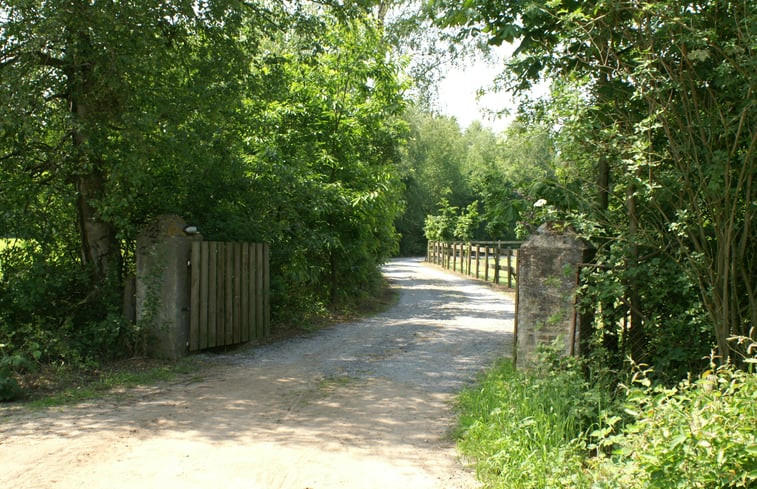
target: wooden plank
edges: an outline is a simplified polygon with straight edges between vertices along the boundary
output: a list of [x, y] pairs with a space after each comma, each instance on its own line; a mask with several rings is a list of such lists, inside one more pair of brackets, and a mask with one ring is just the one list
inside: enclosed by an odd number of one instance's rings
[[214, 346], [223, 346], [225, 339], [225, 311], [226, 307], [225, 296], [225, 259], [226, 251], [223, 243], [219, 242], [218, 247], [217, 263], [216, 268], [217, 276], [216, 280], [217, 304], [216, 333], [216, 340]]
[[209, 247], [207, 242], [199, 242], [199, 257], [198, 270], [200, 278], [200, 288], [199, 295], [200, 299], [199, 310], [199, 328], [198, 349], [203, 349], [207, 348], [208, 342], [208, 308], [209, 304], [208, 289], [209, 279], [208, 274], [208, 270], [210, 258]]
[[252, 338], [259, 338], [258, 334], [257, 305], [257, 297], [258, 293], [257, 284], [257, 272], [258, 268], [257, 253], [257, 243], [251, 243], [250, 248], [250, 299], [250, 325], [251, 329], [250, 333]]
[[264, 333], [264, 337], [270, 336], [270, 331], [271, 327], [270, 320], [270, 256], [269, 244], [263, 244], [263, 289], [262, 293], [264, 298], [263, 303], [264, 308], [263, 317], [264, 324], [263, 329]]
[[241, 243], [241, 280], [240, 301], [241, 315], [240, 319], [241, 329], [241, 341], [246, 342], [250, 340], [250, 332], [249, 297], [249, 288], [250, 284], [249, 275], [249, 243]]
[[263, 245], [260, 243], [256, 243], [256, 274], [255, 278], [256, 300], [256, 338], [260, 338], [264, 337], [265, 330], [264, 317], [263, 277]]
[[223, 345], [228, 345], [233, 344], [233, 300], [234, 292], [233, 290], [234, 270], [233, 266], [234, 252], [232, 243], [225, 243], [225, 257], [224, 272], [225, 278], [224, 293], [225, 305]]
[[190, 318], [189, 333], [189, 351], [196, 351], [199, 347], [199, 295], [200, 291], [199, 268], [200, 261], [199, 256], [199, 242], [191, 242], [190, 262], [189, 265], [190, 269], [189, 273], [190, 277], [190, 297], [189, 314]]
[[208, 338], [207, 347], [213, 347], [217, 345], [218, 311], [218, 267], [219, 251], [217, 242], [209, 242], [209, 254], [208, 259], [209, 263], [208, 270], [208, 323], [207, 332]]
[[241, 342], [242, 332], [241, 315], [241, 302], [242, 298], [241, 293], [241, 277], [242, 273], [241, 252], [241, 243], [237, 242], [233, 244], [234, 257], [233, 261], [234, 279], [233, 290], [234, 288], [233, 301], [233, 343], [237, 344]]
[[508, 249], [507, 252], [507, 263], [508, 283], [508, 287], [512, 289], [512, 249]]
[[251, 288], [254, 290], [251, 298], [252, 302], [252, 329], [251, 333], [254, 338], [261, 338], [263, 328], [261, 320], [262, 320], [262, 310], [259, 304], [261, 291], [258, 284], [258, 276], [261, 272], [260, 261], [260, 243], [253, 243], [251, 251], [251, 259], [254, 264], [251, 277]]

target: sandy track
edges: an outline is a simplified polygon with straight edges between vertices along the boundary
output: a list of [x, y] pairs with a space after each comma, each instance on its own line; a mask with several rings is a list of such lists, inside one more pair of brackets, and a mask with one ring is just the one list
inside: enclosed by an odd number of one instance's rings
[[92, 403], [35, 413], [0, 408], [0, 488], [272, 488], [303, 489], [476, 488], [473, 476], [459, 464], [449, 432], [455, 422], [450, 402], [454, 395], [497, 357], [511, 353], [513, 305], [502, 293], [424, 265], [417, 260], [401, 259], [387, 265], [384, 272], [401, 293], [399, 303], [389, 311], [363, 321], [339, 325], [314, 334], [227, 355], [200, 355], [205, 368], [201, 380], [192, 380], [131, 391], [126, 396], [109, 398]]

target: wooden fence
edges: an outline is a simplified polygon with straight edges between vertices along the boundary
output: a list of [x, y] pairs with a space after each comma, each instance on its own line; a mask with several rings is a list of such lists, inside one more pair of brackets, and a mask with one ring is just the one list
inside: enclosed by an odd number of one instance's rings
[[195, 351], [220, 346], [231, 345], [270, 335], [269, 272], [269, 245], [258, 243], [234, 243], [195, 241], [192, 245], [190, 265], [190, 320], [189, 351]]
[[522, 242], [513, 241], [469, 242], [448, 242], [430, 241], [428, 244], [426, 261], [474, 278], [513, 288], [517, 285], [517, 268], [518, 248]]

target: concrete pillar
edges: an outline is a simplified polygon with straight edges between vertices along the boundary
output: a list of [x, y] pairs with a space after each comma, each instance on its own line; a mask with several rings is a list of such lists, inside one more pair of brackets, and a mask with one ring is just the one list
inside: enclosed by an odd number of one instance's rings
[[146, 334], [146, 352], [149, 356], [161, 358], [178, 359], [188, 353], [189, 328], [189, 270], [187, 265], [191, 254], [191, 244], [193, 240], [202, 239], [199, 234], [188, 235], [184, 230], [187, 225], [181, 217], [172, 215], [164, 215], [159, 217], [142, 231], [137, 238], [136, 263], [136, 313], [138, 323], [144, 327]]
[[581, 354], [581, 337], [586, 337], [590, 331], [590, 318], [577, 313], [576, 302], [579, 264], [589, 262], [593, 257], [594, 251], [592, 246], [569, 230], [556, 230], [554, 225], [548, 223], [543, 225], [521, 245], [518, 255], [518, 304], [516, 334], [516, 365], [527, 366], [536, 360], [535, 355], [538, 346], [555, 344], [567, 354]]

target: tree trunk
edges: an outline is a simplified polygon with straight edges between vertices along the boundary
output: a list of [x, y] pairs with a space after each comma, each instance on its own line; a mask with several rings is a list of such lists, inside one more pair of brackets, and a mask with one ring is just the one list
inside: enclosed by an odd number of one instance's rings
[[[73, 147], [78, 154], [80, 168], [87, 170], [72, 175], [77, 194], [76, 206], [81, 248], [81, 260], [83, 265], [88, 268], [97, 286], [109, 284], [120, 288], [121, 280], [121, 252], [114, 226], [104, 220], [93, 204], [104, 197], [106, 178], [102, 163], [87, 151], [88, 135], [85, 128], [97, 123], [91, 120], [93, 114], [97, 113], [97, 106], [90, 107], [86, 100], [97, 100], [93, 93], [96, 89], [96, 84], [92, 82], [92, 65], [76, 60], [68, 72], [69, 82], [69, 109], [75, 124], [71, 134]], [[89, 40], [82, 34], [79, 44], [88, 46]]]
[[634, 184], [630, 183], [626, 191], [626, 207], [629, 220], [628, 231], [629, 248], [626, 255], [625, 264], [626, 271], [631, 273], [626, 282], [626, 299], [629, 310], [630, 321], [628, 327], [628, 336], [626, 340], [633, 361], [637, 363], [643, 363], [646, 340], [643, 325], [642, 307], [638, 282], [634, 269], [639, 266], [639, 248], [637, 242], [638, 227], [639, 227]]
[[115, 230], [112, 225], [104, 221], [92, 205], [93, 201], [101, 197], [104, 184], [104, 177], [98, 172], [94, 172], [88, 175], [79, 176], [76, 181], [77, 199], [77, 214], [78, 218], [81, 244], [81, 258], [82, 264], [90, 269], [93, 277], [98, 284], [102, 284], [108, 281], [119, 284], [121, 271], [121, 255]]

